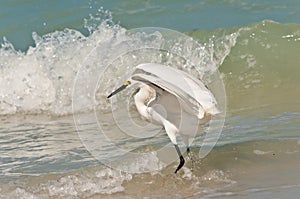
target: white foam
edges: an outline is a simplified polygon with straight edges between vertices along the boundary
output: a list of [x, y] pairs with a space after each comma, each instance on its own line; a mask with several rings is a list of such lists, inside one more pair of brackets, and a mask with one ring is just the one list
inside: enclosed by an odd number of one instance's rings
[[202, 175], [203, 180], [210, 181], [216, 181], [223, 180], [225, 177], [225, 173], [221, 170], [213, 170], [211, 171], [210, 171], [203, 176]]
[[73, 196], [76, 197], [88, 197], [97, 194], [110, 194], [124, 191], [122, 184], [124, 180], [131, 180], [132, 176], [129, 174], [120, 173], [120, 172], [109, 169], [102, 169], [104, 170], [97, 171], [93, 173], [86, 172], [81, 174], [64, 176], [58, 180], [51, 181], [47, 183], [46, 187], [48, 190], [49, 196], [53, 197], [57, 197], [61, 198]]
[[164, 167], [157, 157], [155, 153], [151, 153], [133, 161], [129, 164], [125, 163], [120, 165], [115, 169], [111, 168], [106, 168], [91, 172], [88, 171], [73, 175], [64, 176], [58, 180], [50, 181], [45, 185], [48, 190], [51, 197], [57, 197], [62, 198], [70, 196], [81, 197], [88, 197], [97, 194], [111, 194], [119, 192], [123, 192], [125, 189], [122, 185], [124, 181], [129, 181], [133, 178], [132, 173], [141, 173], [151, 171], [155, 168], [155, 169], [159, 170]]
[[9, 194], [9, 198], [27, 199], [38, 199], [39, 197], [35, 195], [34, 194], [27, 191], [21, 188], [16, 188], [14, 191]]
[[[164, 166], [159, 160], [155, 152], [146, 155], [142, 156], [135, 160], [127, 162], [123, 161], [123, 164], [118, 165], [115, 169], [106, 167], [87, 167], [77, 171], [68, 174], [58, 175], [50, 174], [50, 175], [30, 177], [24, 182], [21, 180], [20, 184], [25, 185], [21, 188], [16, 184], [15, 190], [4, 194], [12, 198], [36, 199], [39, 198], [87, 198], [105, 194], [110, 194], [122, 192], [126, 189], [123, 185], [124, 182], [133, 180], [135, 174], [137, 174], [151, 171], [156, 168], [157, 172], [150, 172], [153, 175], [160, 171]], [[124, 170], [130, 171], [132, 173], [124, 172]]]
[[[142, 34], [137, 34], [135, 38], [129, 39], [125, 29], [113, 23], [111, 13], [107, 11], [100, 10], [100, 14], [85, 21], [85, 25], [91, 34], [86, 37], [81, 32], [70, 29], [65, 29], [62, 31], [57, 31], [40, 36], [35, 33], [31, 34], [35, 42], [35, 46], [29, 48], [27, 52], [20, 52], [15, 50], [12, 44], [5, 40], [0, 49], [0, 115], [20, 113], [31, 114], [36, 114], [43, 113], [53, 115], [65, 115], [73, 113], [72, 104], [72, 95], [75, 79], [80, 67], [85, 65], [84, 72], [92, 74], [95, 81], [99, 79], [99, 74], [92, 73], [95, 69], [104, 68], [112, 61], [119, 50], [130, 51], [142, 46], [150, 48], [159, 48], [164, 41], [159, 32], [152, 33], [151, 37], [147, 38]], [[200, 76], [206, 73], [214, 72], [223, 61], [235, 44], [238, 34], [232, 34], [223, 37], [221, 42], [215, 42], [216, 38], [212, 38], [209, 43], [197, 46], [191, 41], [182, 41], [170, 47], [174, 54], [169, 54], [169, 59], [166, 64], [177, 64], [183, 69], [195, 74], [190, 66], [195, 64], [200, 66], [196, 69], [201, 72]], [[82, 100], [82, 104], [87, 104], [96, 94], [96, 102], [88, 107], [91, 111], [95, 106], [105, 109], [107, 105], [105, 97], [109, 91], [101, 89], [102, 85], [106, 90], [110, 84], [110, 89], [116, 82], [120, 81], [120, 75], [130, 71], [128, 66], [135, 65], [144, 59], [146, 61], [158, 62], [161, 58], [156, 52], [152, 54], [144, 53], [142, 57], [137, 52], [132, 54], [131, 59], [125, 57], [120, 59], [117, 65], [120, 69], [118, 74], [114, 68], [108, 75], [111, 79], [105, 80], [98, 90], [100, 93], [92, 93], [95, 91], [87, 85], [81, 85], [82, 90], [91, 92], [84, 94], [87, 96], [80, 96]], [[186, 63], [181, 60], [183, 56], [189, 58]], [[91, 52], [95, 53], [95, 57], [91, 57]], [[182, 57], [175, 58], [176, 53]], [[74, 110], [79, 112], [83, 110]]]
[[274, 152], [272, 151], [267, 151], [257, 150], [253, 150], [253, 153], [257, 155], [263, 155], [268, 154]]
[[220, 170], [211, 170], [201, 177], [202, 180], [204, 181], [221, 182], [227, 183], [230, 184], [234, 184], [237, 182], [235, 181], [234, 181], [230, 179], [229, 180], [228, 173], [227, 175], [224, 171]]
[[80, 64], [97, 43], [106, 43], [114, 37], [114, 34], [108, 34], [108, 28], [112, 32], [117, 31], [120, 27], [114, 26], [107, 28], [104, 22], [98, 28], [103, 30], [94, 33], [87, 37], [78, 31], [70, 29], [66, 29], [62, 31], [57, 31], [41, 36], [34, 33], [32, 35], [35, 42], [35, 47], [30, 47], [26, 53], [15, 51], [12, 44], [7, 41], [3, 44], [0, 50], [0, 61], [1, 65], [0, 76], [0, 115], [6, 114], [25, 113], [31, 113], [36, 114], [41, 113], [45, 113], [53, 115], [64, 115], [72, 113], [72, 91], [75, 77]]
[[155, 174], [166, 166], [165, 163], [161, 162], [157, 156], [157, 152], [155, 151], [153, 151], [153, 152], [141, 155], [139, 157], [129, 161], [130, 162], [125, 161], [121, 164], [116, 167], [115, 169], [120, 171], [124, 171], [128, 173], [134, 174], [141, 173], [150, 172], [153, 174]]
[[183, 173], [182, 178], [190, 180], [195, 179], [195, 176], [190, 169], [186, 167], [182, 167], [182, 168], [184, 172], [184, 175]]

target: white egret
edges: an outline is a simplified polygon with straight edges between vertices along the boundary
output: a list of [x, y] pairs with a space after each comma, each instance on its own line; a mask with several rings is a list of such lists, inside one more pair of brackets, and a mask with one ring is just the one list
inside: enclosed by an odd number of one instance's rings
[[137, 110], [144, 118], [150, 122], [163, 126], [168, 136], [175, 147], [180, 159], [180, 163], [174, 173], [181, 169], [185, 162], [177, 143], [176, 137], [177, 133], [181, 135], [187, 148], [187, 153], [190, 153], [189, 144], [189, 136], [201, 133], [202, 132], [201, 127], [210, 120], [212, 116], [220, 113], [217, 107], [217, 103], [215, 98], [205, 85], [198, 79], [185, 72], [165, 65], [153, 63], [145, 63], [137, 66], [128, 81], [109, 95], [108, 98], [123, 90], [130, 85], [137, 84], [139, 85], [139, 91], [135, 94], [134, 99]]

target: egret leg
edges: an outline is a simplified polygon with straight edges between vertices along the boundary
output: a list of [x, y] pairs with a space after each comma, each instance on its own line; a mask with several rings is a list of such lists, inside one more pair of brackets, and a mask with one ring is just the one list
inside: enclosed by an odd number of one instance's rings
[[186, 147], [187, 156], [190, 157], [188, 158], [192, 160], [191, 152], [189, 144], [189, 136], [185, 135], [182, 135], [183, 140], [187, 148]]
[[190, 149], [191, 148], [187, 147], [187, 155], [191, 154], [190, 153]]
[[176, 170], [175, 171], [175, 175], [179, 169], [180, 170], [183, 166], [185, 162], [184, 158], [183, 157], [177, 144], [173, 145], [175, 146], [177, 152], [180, 159], [180, 162]]
[[187, 147], [186, 153], [187, 151], [187, 156], [194, 166], [195, 161], [193, 157], [193, 154], [190, 148], [191, 147]]
[[191, 160], [192, 163], [194, 163], [193, 156], [192, 158], [192, 153], [189, 147], [187, 147], [187, 151], [186, 149], [188, 159]]
[[192, 156], [192, 151], [191, 153], [190, 147], [187, 147], [187, 151], [186, 149], [187, 153], [187, 156], [191, 163], [191, 169], [193, 172], [193, 168], [195, 167], [195, 162]]
[[189, 137], [186, 135], [182, 135], [183, 141], [185, 144], [187, 148], [187, 152], [186, 150], [188, 156], [190, 152], [189, 143]]

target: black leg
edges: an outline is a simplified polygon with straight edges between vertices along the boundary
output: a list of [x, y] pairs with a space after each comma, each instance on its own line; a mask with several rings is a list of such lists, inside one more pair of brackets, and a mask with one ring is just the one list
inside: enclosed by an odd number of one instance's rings
[[175, 144], [174, 146], [175, 146], [177, 152], [180, 159], [180, 162], [176, 170], [175, 169], [175, 173], [177, 173], [177, 171], [181, 169], [183, 166], [185, 162], [185, 161], [182, 155], [178, 146], [178, 145]]
[[190, 152], [190, 148], [188, 146], [187, 148], [187, 154], [191, 153]]

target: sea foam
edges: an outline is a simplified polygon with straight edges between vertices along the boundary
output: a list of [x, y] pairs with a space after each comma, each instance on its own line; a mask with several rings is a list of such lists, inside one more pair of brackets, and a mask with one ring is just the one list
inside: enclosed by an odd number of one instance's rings
[[[217, 48], [214, 42], [214, 37], [207, 43], [196, 43], [184, 34], [173, 32], [175, 36], [180, 35], [183, 37], [172, 43], [165, 39], [165, 32], [172, 34], [172, 30], [149, 28], [133, 30], [127, 30], [119, 25], [114, 23], [110, 12], [99, 10], [98, 14], [85, 20], [85, 26], [90, 34], [86, 35], [74, 29], [59, 30], [40, 36], [36, 33], [31, 34], [36, 45], [31, 47], [25, 52], [15, 50], [13, 44], [5, 40], [0, 49], [0, 115], [15, 114], [19, 113], [28, 114], [68, 115], [77, 112], [91, 111], [95, 106], [106, 110], [105, 95], [119, 82], [123, 75], [127, 75], [135, 65], [145, 62], [156, 62], [174, 66], [191, 73], [207, 82], [209, 74], [215, 72], [235, 44], [237, 34], [230, 34], [223, 37]], [[81, 105], [73, 107], [73, 96], [80, 98]], [[91, 86], [88, 82], [100, 80], [100, 84]], [[73, 91], [75, 87], [84, 93]], [[87, 105], [94, 97], [93, 104]], [[169, 39], [173, 35], [167, 35]], [[118, 67], [114, 69], [114, 63]]]

